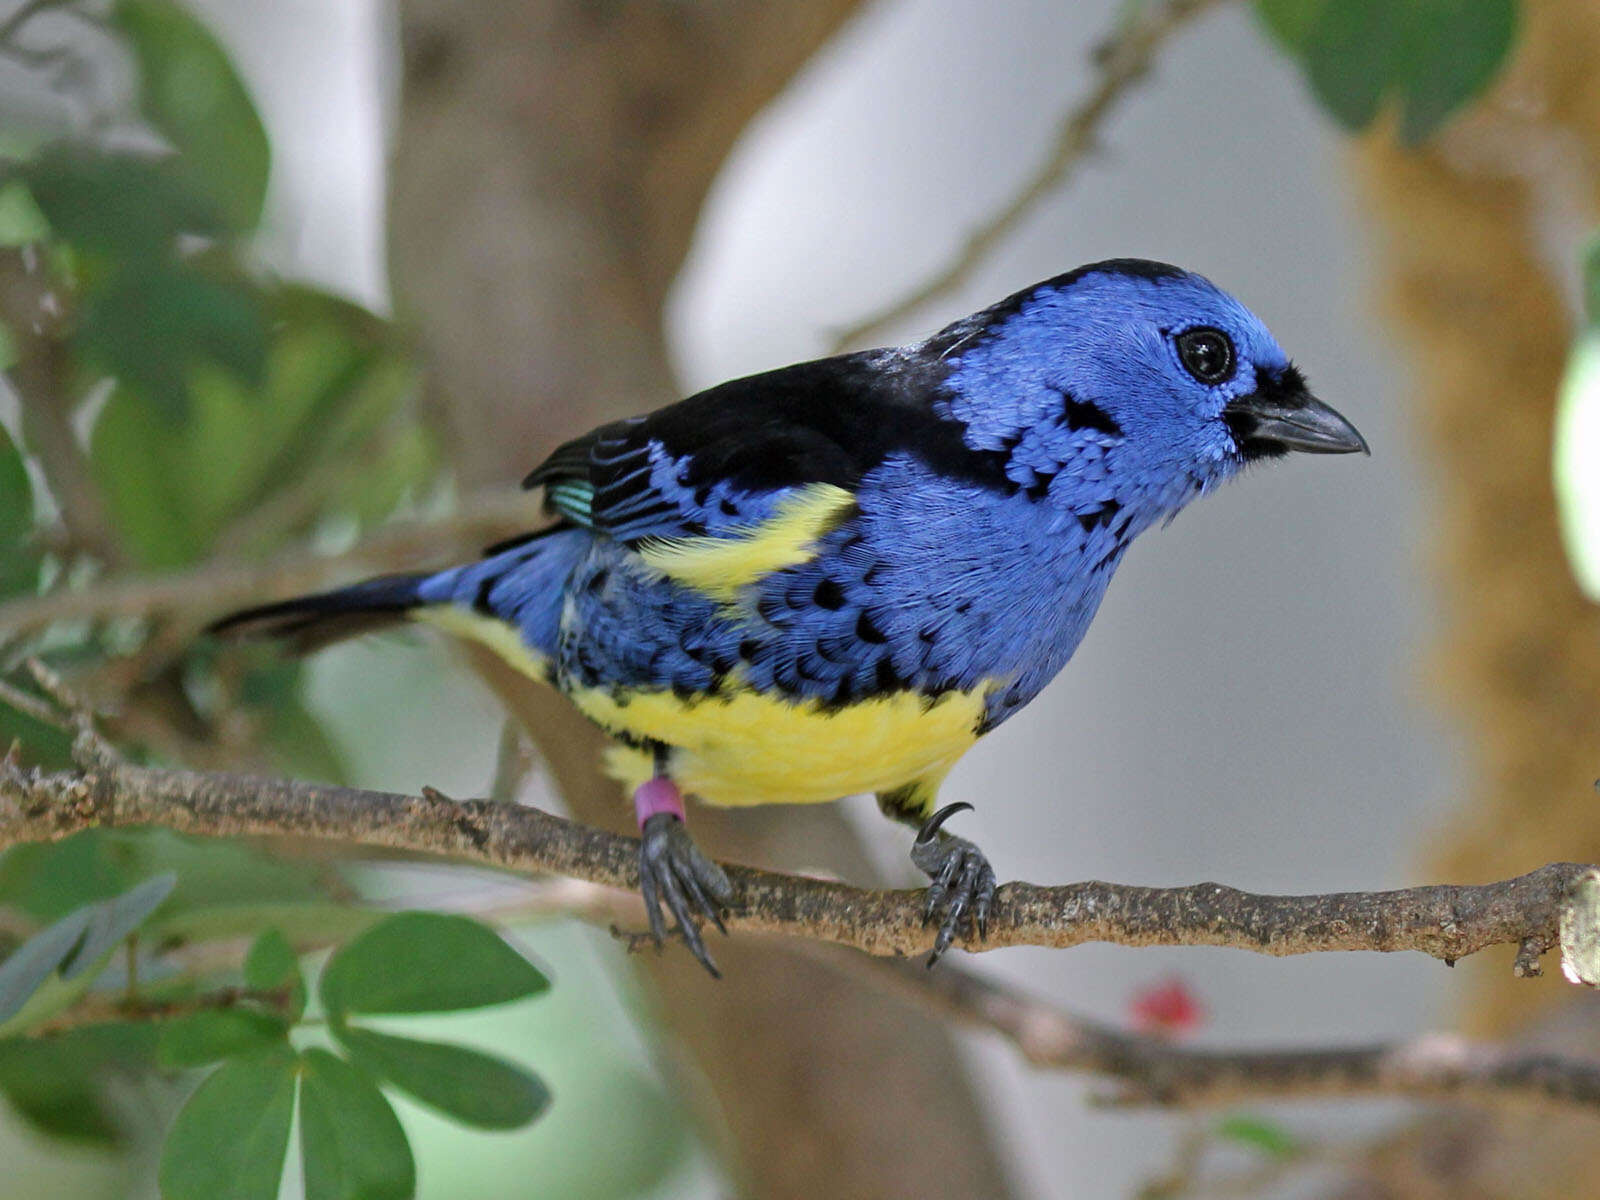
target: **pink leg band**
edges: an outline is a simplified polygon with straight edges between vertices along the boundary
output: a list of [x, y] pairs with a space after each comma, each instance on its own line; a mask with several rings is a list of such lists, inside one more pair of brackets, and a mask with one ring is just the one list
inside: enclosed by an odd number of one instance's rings
[[686, 817], [682, 796], [676, 784], [669, 778], [658, 776], [640, 785], [634, 793], [634, 798], [637, 821], [641, 828], [650, 817], [663, 813], [670, 813], [682, 821]]

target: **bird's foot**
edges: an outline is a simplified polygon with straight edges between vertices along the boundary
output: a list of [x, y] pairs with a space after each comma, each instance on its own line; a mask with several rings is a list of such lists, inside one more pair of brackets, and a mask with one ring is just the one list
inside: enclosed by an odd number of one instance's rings
[[635, 795], [641, 833], [639, 865], [640, 885], [652, 938], [658, 948], [664, 945], [668, 932], [661, 910], [663, 902], [693, 954], [713, 977], [721, 976], [701, 937], [698, 921], [702, 918], [726, 935], [721, 913], [733, 902], [732, 886], [722, 868], [699, 851], [684, 823], [681, 797], [672, 781], [656, 777], [640, 787]]
[[940, 831], [940, 826], [955, 813], [973, 807], [962, 801], [941, 808], [921, 826], [910, 852], [913, 865], [930, 877], [924, 909], [924, 926], [942, 917], [934, 946], [927, 960], [930, 969], [951, 945], [965, 917], [979, 940], [986, 937], [988, 915], [997, 890], [996, 876], [984, 853], [970, 841]]

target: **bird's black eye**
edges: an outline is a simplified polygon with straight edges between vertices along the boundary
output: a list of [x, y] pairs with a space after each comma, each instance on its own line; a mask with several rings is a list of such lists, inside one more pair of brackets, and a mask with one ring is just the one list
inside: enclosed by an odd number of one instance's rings
[[1211, 327], [1197, 327], [1184, 332], [1177, 337], [1176, 344], [1181, 362], [1187, 371], [1202, 384], [1213, 385], [1226, 381], [1234, 375], [1236, 357], [1232, 341], [1221, 330]]

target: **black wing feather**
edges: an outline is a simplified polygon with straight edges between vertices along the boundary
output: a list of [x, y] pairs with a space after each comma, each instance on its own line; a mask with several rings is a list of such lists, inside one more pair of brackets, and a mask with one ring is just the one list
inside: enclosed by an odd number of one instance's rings
[[[911, 351], [867, 351], [799, 364], [725, 383], [642, 417], [610, 423], [561, 446], [524, 480], [526, 487], [544, 486], [548, 503], [569, 518], [623, 540], [682, 534], [698, 526], [695, 493], [722, 481], [744, 491], [771, 492], [820, 482], [853, 490], [865, 474], [894, 452], [911, 452], [944, 473], [1005, 487], [1003, 456], [971, 450], [962, 440], [960, 425], [937, 414], [934, 404], [945, 371], [938, 359]], [[655, 447], [679, 463], [677, 495], [666, 495], [652, 483], [652, 451]]]

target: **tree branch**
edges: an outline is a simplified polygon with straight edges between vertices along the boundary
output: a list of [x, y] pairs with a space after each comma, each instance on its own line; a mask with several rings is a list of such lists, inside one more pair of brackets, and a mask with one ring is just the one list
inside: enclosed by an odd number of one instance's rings
[[[1193, 1108], [1272, 1100], [1384, 1095], [1424, 1100], [1522, 1100], [1558, 1106], [1600, 1110], [1600, 1063], [1492, 1044], [1472, 1043], [1454, 1034], [1434, 1033], [1386, 1044], [1265, 1051], [1230, 1048], [1188, 1048], [1162, 1036], [1130, 1032], [1077, 1015], [946, 960], [930, 972], [917, 963], [875, 960], [811, 942], [815, 957], [834, 970], [849, 971], [879, 989], [979, 1030], [1001, 1035], [1035, 1068], [1089, 1073], [1116, 1082], [1117, 1088], [1094, 1098], [1100, 1105]], [[620, 932], [618, 924], [641, 926], [645, 915], [639, 895], [568, 878], [546, 881], [498, 910], [477, 907], [473, 915], [503, 919], [563, 915], [605, 926], [634, 945], [639, 936]]]
[[908, 964], [871, 963], [888, 985], [934, 1004], [956, 1020], [1002, 1034], [1035, 1067], [1089, 1072], [1116, 1080], [1120, 1087], [1099, 1099], [1103, 1104], [1196, 1107], [1261, 1100], [1380, 1095], [1427, 1099], [1517, 1099], [1600, 1110], [1600, 1063], [1471, 1042], [1451, 1034], [1432, 1034], [1388, 1044], [1267, 1051], [1187, 1048], [1160, 1037], [1128, 1033], [1075, 1015], [954, 965], [929, 972]]
[[967, 241], [944, 268], [903, 297], [837, 334], [834, 350], [845, 350], [885, 332], [928, 302], [956, 288], [978, 267], [995, 245], [1027, 217], [1041, 200], [1060, 187], [1096, 143], [1099, 130], [1114, 108], [1148, 72], [1157, 52], [1174, 33], [1218, 0], [1163, 0], [1143, 7], [1096, 49], [1094, 57], [1099, 73], [1089, 93], [1061, 119], [1052, 148], [1012, 197], [969, 234]]
[[[573, 882], [634, 890], [638, 842], [526, 807], [481, 800], [454, 801], [431, 789], [413, 796], [233, 775], [100, 762], [87, 771], [27, 772], [10, 759], [0, 761], [0, 848], [63, 837], [85, 828], [152, 824], [200, 835], [291, 835], [442, 855], [523, 871], [549, 872], [569, 878], [541, 894], [540, 905], [598, 921], [638, 916], [639, 900]], [[1105, 1103], [1195, 1107], [1250, 1100], [1383, 1094], [1420, 1098], [1515, 1099], [1600, 1110], [1600, 1064], [1432, 1035], [1393, 1044], [1273, 1051], [1190, 1049], [1081, 1018], [946, 962], [933, 973], [911, 963], [870, 963], [833, 954], [832, 962], [870, 972], [875, 981], [970, 1025], [999, 1032], [1034, 1066], [1093, 1073], [1118, 1081]], [[1011, 882], [997, 895], [987, 942], [970, 950], [1019, 945], [1066, 947], [1094, 940], [1131, 945], [1214, 945], [1278, 955], [1337, 950], [1418, 951], [1451, 961], [1497, 943], [1518, 945], [1522, 974], [1537, 968], [1536, 950], [1556, 945], [1576, 896], [1594, 885], [1594, 867], [1554, 863], [1516, 879], [1476, 886], [1435, 886], [1374, 893], [1266, 897], [1214, 884], [1157, 889], [1093, 882], [1046, 887]], [[728, 866], [739, 903], [729, 928], [837, 943], [880, 955], [913, 955], [932, 945], [921, 919], [921, 891], [868, 890], [824, 880]], [[105, 1015], [86, 1009], [63, 1018], [73, 1025]]]
[[[529, 808], [476, 800], [454, 801], [430, 790], [421, 797], [236, 775], [99, 762], [82, 771], [43, 773], [0, 763], [0, 847], [59, 838], [88, 827], [156, 824], [199, 835], [293, 835], [450, 856], [520, 871], [552, 872], [615, 887], [636, 888], [636, 841]], [[1557, 945], [1575, 893], [1595, 877], [1590, 866], [1559, 862], [1510, 880], [1475, 886], [1440, 885], [1388, 891], [1296, 896], [1261, 896], [1210, 882], [1168, 889], [1089, 881], [1048, 887], [1015, 881], [999, 889], [984, 943], [962, 942], [969, 951], [1026, 945], [1063, 948], [1094, 941], [1130, 945], [1209, 945], [1280, 955], [1335, 951], [1417, 951], [1451, 962], [1496, 944], [1518, 946], [1518, 973], [1535, 974], [1540, 953]], [[796, 935], [855, 947], [875, 955], [913, 955], [931, 948], [933, 931], [922, 926], [920, 890], [870, 890], [827, 881], [730, 865], [738, 906], [729, 927]]]

